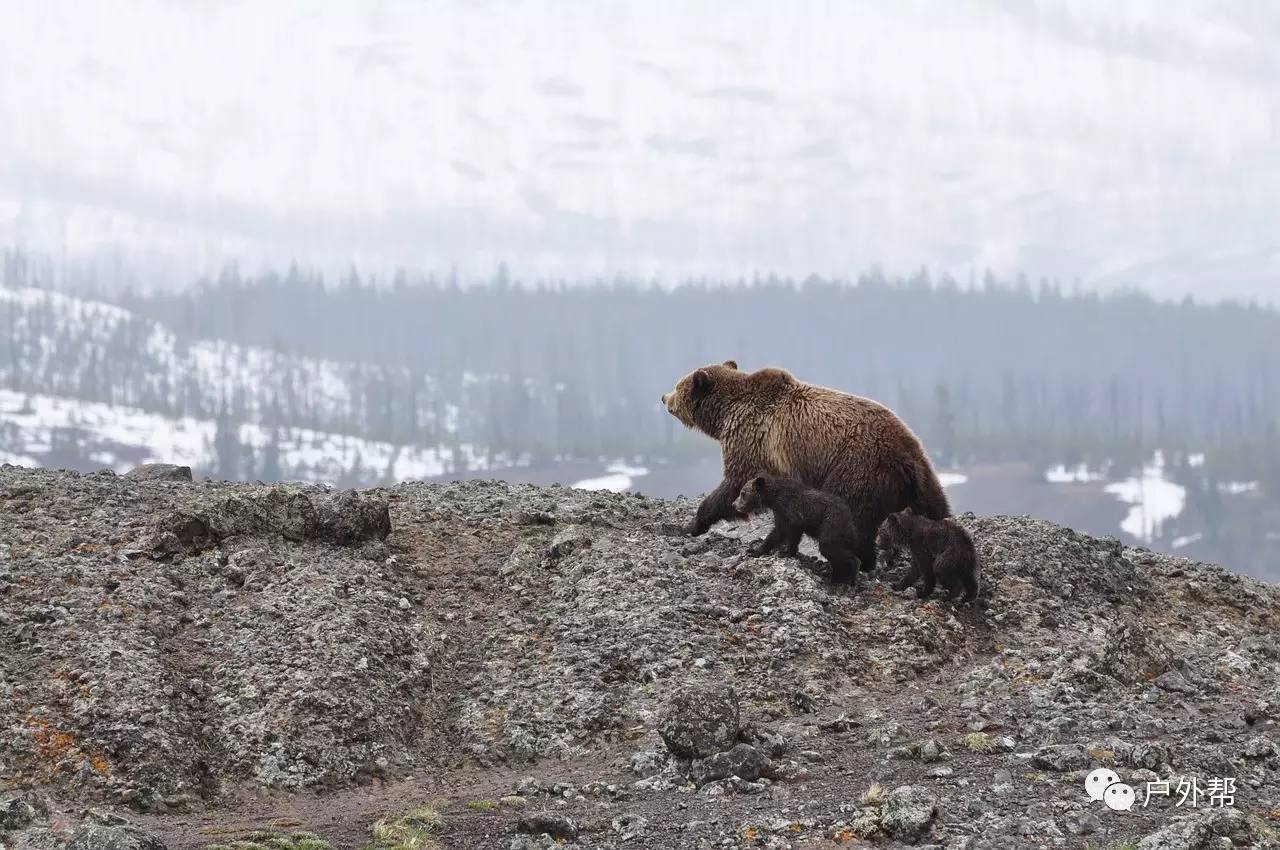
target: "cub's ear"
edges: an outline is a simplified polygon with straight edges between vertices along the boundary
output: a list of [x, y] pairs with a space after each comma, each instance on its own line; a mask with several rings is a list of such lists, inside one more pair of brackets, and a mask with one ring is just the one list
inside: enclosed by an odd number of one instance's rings
[[752, 483], [756, 489], [760, 491], [764, 491], [766, 487], [766, 482], [764, 476], [758, 476], [753, 479]]
[[712, 386], [712, 379], [709, 373], [704, 369], [699, 369], [694, 373], [692, 383], [693, 392], [700, 393], [707, 391]]
[[908, 506], [902, 509], [901, 514], [905, 516], [910, 516], [914, 514], [913, 510], [911, 506]]
[[738, 364], [733, 360], [726, 360], [722, 365], [731, 369], [738, 370]]

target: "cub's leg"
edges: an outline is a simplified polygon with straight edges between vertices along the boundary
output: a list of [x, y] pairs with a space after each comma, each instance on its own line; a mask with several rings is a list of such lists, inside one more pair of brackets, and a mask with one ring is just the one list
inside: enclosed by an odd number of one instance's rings
[[935, 572], [953, 589], [963, 591], [961, 602], [971, 602], [978, 594], [978, 583], [976, 565], [971, 552], [960, 546], [951, 546], [940, 553], [934, 563]]
[[804, 533], [798, 530], [794, 530], [785, 539], [780, 550], [780, 554], [784, 556], [793, 558], [798, 556], [798, 549]]
[[832, 570], [832, 582], [838, 584], [856, 584], [859, 569], [858, 558], [851, 547], [840, 542], [827, 540], [819, 542], [819, 551], [830, 563]]
[[748, 554], [755, 556], [763, 556], [772, 552], [788, 538], [788, 531], [783, 523], [775, 521], [774, 526], [765, 538], [751, 544], [748, 548]]
[[744, 482], [735, 479], [725, 478], [721, 484], [705, 497], [699, 506], [694, 519], [685, 529], [688, 534], [695, 537], [706, 533], [716, 522], [740, 517], [733, 504], [741, 490]]
[[934, 557], [932, 553], [925, 548], [913, 546], [911, 553], [913, 564], [913, 569], [918, 571], [923, 581], [922, 586], [917, 594], [919, 599], [928, 599], [932, 594], [935, 588], [937, 574], [935, 570]]
[[913, 586], [920, 577], [920, 571], [918, 570], [915, 557], [910, 557], [906, 573], [899, 581], [894, 584], [893, 589], [899, 593]]

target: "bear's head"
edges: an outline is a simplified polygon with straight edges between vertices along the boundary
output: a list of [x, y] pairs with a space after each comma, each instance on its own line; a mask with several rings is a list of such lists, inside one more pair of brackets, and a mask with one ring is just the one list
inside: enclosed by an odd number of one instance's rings
[[913, 513], [911, 508], [907, 507], [900, 511], [887, 516], [878, 529], [876, 544], [879, 549], [889, 551], [906, 544], [908, 531], [907, 525], [908, 519]]
[[768, 485], [764, 476], [756, 476], [747, 482], [742, 488], [733, 504], [734, 509], [743, 517], [762, 511], [766, 506], [767, 491]]
[[692, 372], [679, 380], [673, 390], [662, 395], [661, 399], [668, 412], [687, 427], [695, 428], [714, 438], [718, 437], [719, 425], [727, 403], [726, 390], [731, 384], [736, 385], [745, 377], [738, 369], [735, 361], [729, 360], [722, 364], [703, 367]]

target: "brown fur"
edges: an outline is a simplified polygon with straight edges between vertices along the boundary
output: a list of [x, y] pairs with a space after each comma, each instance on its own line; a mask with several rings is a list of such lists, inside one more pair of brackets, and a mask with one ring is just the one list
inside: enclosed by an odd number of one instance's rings
[[875, 531], [887, 515], [909, 506], [923, 516], [940, 519], [951, 515], [947, 499], [919, 439], [890, 409], [872, 400], [801, 382], [782, 369], [766, 368], [747, 374], [731, 362], [705, 367], [686, 375], [662, 399], [669, 412], [683, 423], [704, 433], [721, 443], [724, 481], [703, 500], [687, 531], [695, 536], [706, 532], [717, 521], [739, 516], [731, 505], [745, 483], [759, 472], [792, 476], [813, 487], [843, 498], [853, 512], [858, 537], [857, 554], [865, 570], [875, 568]]
[[818, 542], [819, 550], [832, 566], [832, 581], [839, 583], [855, 583], [858, 570], [858, 559], [855, 553], [856, 537], [853, 517], [846, 503], [836, 496], [808, 487], [794, 478], [771, 475], [760, 475], [748, 481], [743, 487], [733, 506], [741, 515], [750, 515], [767, 509], [773, 512], [774, 526], [766, 538], [752, 545], [749, 550], [752, 555], [766, 555], [781, 547], [781, 555], [796, 557], [802, 536], [808, 534]]
[[895, 586], [895, 590], [902, 591], [914, 585], [917, 580], [924, 579], [918, 596], [923, 599], [931, 596], [937, 581], [941, 580], [953, 595], [963, 589], [963, 601], [972, 601], [979, 593], [978, 562], [973, 541], [967, 530], [951, 519], [935, 520], [918, 516], [908, 509], [888, 516], [878, 531], [878, 544], [889, 556], [900, 547], [906, 547], [911, 553], [911, 564], [906, 574]]

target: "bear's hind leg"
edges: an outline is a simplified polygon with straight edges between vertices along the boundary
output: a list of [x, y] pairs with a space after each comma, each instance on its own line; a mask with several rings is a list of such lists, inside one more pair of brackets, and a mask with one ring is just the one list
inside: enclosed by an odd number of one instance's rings
[[832, 569], [832, 582], [838, 584], [856, 584], [858, 573], [858, 558], [850, 547], [828, 541], [819, 541], [819, 551], [830, 564]]
[[898, 592], [902, 592], [913, 586], [920, 577], [920, 572], [918, 569], [914, 558], [909, 558], [907, 570], [903, 577], [893, 585], [893, 589]]
[[971, 602], [978, 594], [978, 582], [976, 572], [976, 566], [973, 556], [962, 547], [952, 546], [943, 551], [934, 562], [936, 573], [951, 587], [963, 590], [962, 602]]
[[922, 577], [922, 585], [917, 594], [919, 599], [928, 599], [933, 593], [936, 585], [937, 575], [932, 557], [925, 552], [918, 556], [913, 556], [913, 561], [920, 562], [918, 566]]

